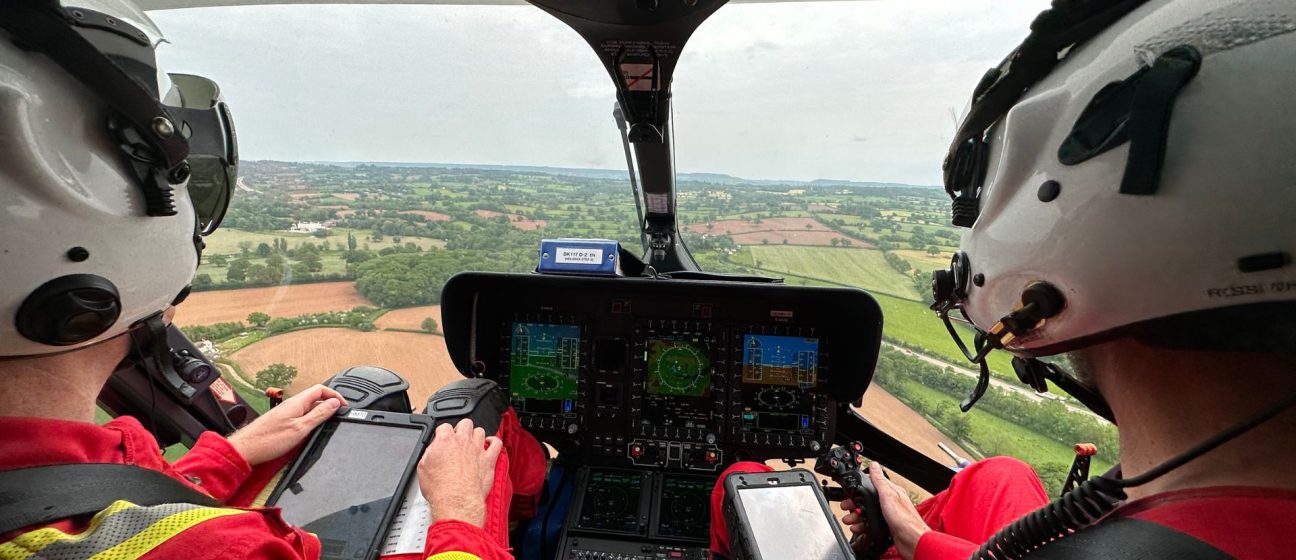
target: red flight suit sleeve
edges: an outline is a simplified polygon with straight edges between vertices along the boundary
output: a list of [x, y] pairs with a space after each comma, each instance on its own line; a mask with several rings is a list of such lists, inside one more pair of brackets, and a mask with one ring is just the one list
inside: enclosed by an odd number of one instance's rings
[[252, 468], [233, 446], [225, 438], [214, 432], [204, 432], [198, 439], [195, 444], [186, 454], [171, 465], [172, 474], [197, 486], [222, 503], [226, 503], [233, 494], [241, 487], [252, 472]]

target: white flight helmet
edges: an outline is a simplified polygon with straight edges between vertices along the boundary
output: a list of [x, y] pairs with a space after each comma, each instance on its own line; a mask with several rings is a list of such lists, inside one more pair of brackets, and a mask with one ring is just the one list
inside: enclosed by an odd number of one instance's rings
[[215, 228], [227, 205], [237, 160], [232, 125], [214, 84], [198, 77], [159, 73], [153, 53], [162, 36], [143, 12], [127, 1], [84, 0], [75, 5], [25, 0], [0, 2], [0, 357], [40, 355], [86, 346], [121, 334], [185, 296], [198, 263], [202, 235]]
[[946, 186], [954, 200], [955, 224], [968, 227], [950, 270], [938, 272], [933, 283], [939, 312], [960, 311], [980, 332], [972, 358], [999, 347], [1025, 358], [1053, 355], [1125, 335], [1172, 348], [1296, 352], [1296, 71], [1296, 2], [1285, 0], [1156, 0], [1060, 3], [1035, 21], [1031, 37], [981, 82], [946, 164]]

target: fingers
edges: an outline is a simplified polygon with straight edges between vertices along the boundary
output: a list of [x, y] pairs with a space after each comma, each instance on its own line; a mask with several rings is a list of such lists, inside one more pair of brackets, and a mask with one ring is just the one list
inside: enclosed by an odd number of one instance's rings
[[890, 482], [885, 476], [885, 470], [881, 463], [874, 461], [869, 468], [869, 476], [875, 488], [880, 492], [884, 489], [889, 489], [892, 487]]
[[326, 398], [334, 398], [340, 401], [341, 403], [346, 404], [346, 400], [345, 397], [335, 390], [327, 387], [323, 387], [323, 392]]
[[437, 426], [435, 432], [435, 438], [434, 442], [439, 441], [445, 442], [446, 438], [452, 437], [455, 433], [455, 428], [448, 423], [442, 423]]
[[471, 437], [474, 429], [474, 425], [471, 419], [465, 418], [459, 421], [455, 427], [456, 434], [463, 437]]
[[483, 428], [478, 427], [478, 428], [473, 429], [472, 434], [473, 442], [477, 448], [481, 448], [485, 447], [486, 440], [486, 436], [485, 432]]
[[319, 384], [316, 384], [294, 395], [291, 399], [310, 403], [335, 397], [341, 399], [341, 395], [335, 391]]
[[306, 412], [302, 417], [306, 424], [312, 428], [321, 424], [334, 415], [341, 405], [342, 400], [330, 398], [318, 404]]
[[485, 439], [486, 449], [484, 459], [492, 472], [493, 472], [495, 464], [503, 448], [503, 444], [502, 439], [492, 436]]
[[842, 510], [846, 511], [850, 511], [856, 509], [856, 506], [851, 498], [846, 498], [840, 502], [839, 506]]

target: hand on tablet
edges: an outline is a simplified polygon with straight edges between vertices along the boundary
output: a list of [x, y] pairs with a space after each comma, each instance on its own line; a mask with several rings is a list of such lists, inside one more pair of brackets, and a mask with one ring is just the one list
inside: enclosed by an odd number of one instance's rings
[[495, 464], [502, 449], [502, 441], [495, 437], [487, 437], [481, 428], [475, 428], [471, 420], [463, 419], [455, 427], [445, 424], [438, 425], [434, 438], [418, 464], [417, 473], [421, 491], [429, 503], [433, 521], [458, 520], [482, 527], [485, 523], [486, 507], [485, 502], [494, 481]]
[[315, 385], [287, 399], [229, 437], [228, 441], [250, 465], [254, 466], [276, 459], [301, 444], [313, 429], [331, 417], [345, 402], [344, 398], [337, 392], [322, 385]]

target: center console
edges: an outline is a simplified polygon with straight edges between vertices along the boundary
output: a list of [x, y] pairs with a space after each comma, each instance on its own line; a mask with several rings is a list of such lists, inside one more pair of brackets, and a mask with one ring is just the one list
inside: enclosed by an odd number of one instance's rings
[[773, 284], [480, 273], [465, 273], [450, 279], [443, 292], [442, 315], [452, 359], [461, 371], [496, 381], [508, 394], [523, 426], [579, 466], [559, 554], [564, 559], [705, 558], [710, 512], [710, 494], [720, 470], [738, 460], [796, 459], [816, 456], [834, 443], [839, 409], [862, 397], [876, 362], [882, 326], [880, 307], [865, 291], [841, 288], [807, 288]]

